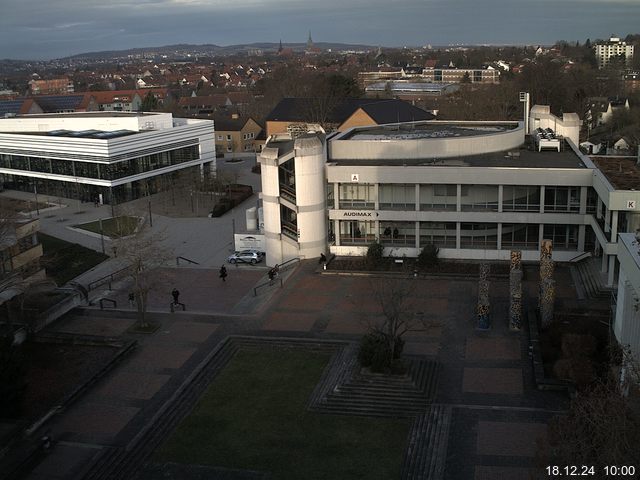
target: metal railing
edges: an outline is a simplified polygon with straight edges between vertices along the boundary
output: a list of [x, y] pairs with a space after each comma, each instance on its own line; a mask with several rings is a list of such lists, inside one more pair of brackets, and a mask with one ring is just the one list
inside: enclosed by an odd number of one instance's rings
[[180, 264], [180, 260], [182, 260], [187, 262], [191, 264], [200, 265], [198, 262], [191, 260], [185, 257], [179, 256], [177, 257], [176, 258], [176, 265], [179, 266]]
[[107, 302], [111, 304], [113, 308], [117, 308], [117, 304], [116, 300], [107, 298], [100, 298], [99, 301], [99, 305], [101, 310], [102, 310], [106, 307], [104, 307], [104, 302]]
[[585, 251], [587, 252], [583, 252], [572, 258], [568, 261], [570, 263], [577, 262], [590, 257], [592, 255], [590, 251]]
[[117, 277], [122, 275], [126, 271], [131, 267], [125, 267], [105, 276], [98, 279], [88, 284], [88, 292], [104, 284], [108, 283], [109, 287], [108, 286], [109, 290], [112, 290], [112, 283]]
[[258, 290], [266, 286], [272, 286], [276, 283], [279, 283], [280, 288], [283, 288], [283, 282], [282, 278], [278, 275], [274, 280], [271, 280], [258, 285], [253, 289], [254, 291], [254, 296], [258, 296], [257, 295]]

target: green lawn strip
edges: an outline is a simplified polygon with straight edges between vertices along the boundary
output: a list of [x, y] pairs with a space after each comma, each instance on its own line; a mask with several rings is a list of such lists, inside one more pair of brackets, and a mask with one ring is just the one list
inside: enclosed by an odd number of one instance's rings
[[[102, 226], [103, 234], [112, 238], [130, 235], [134, 233], [139, 223], [139, 218], [130, 216], [120, 216], [102, 220]], [[100, 234], [100, 220], [77, 225], [74, 227], [95, 233]]]
[[62, 285], [97, 265], [109, 257], [108, 256], [77, 244], [71, 243], [42, 233], [38, 233], [38, 238], [43, 247], [43, 256], [40, 263], [45, 267], [48, 276], [52, 278], [58, 285]]
[[188, 464], [206, 464], [223, 467], [271, 472], [274, 479], [348, 479], [355, 478], [378, 479], [399, 478], [410, 420], [325, 415], [306, 412], [306, 404], [329, 359], [329, 355], [293, 350], [264, 348], [259, 350], [241, 349], [207, 390], [192, 413], [181, 424], [155, 455], [156, 462], [169, 461]]

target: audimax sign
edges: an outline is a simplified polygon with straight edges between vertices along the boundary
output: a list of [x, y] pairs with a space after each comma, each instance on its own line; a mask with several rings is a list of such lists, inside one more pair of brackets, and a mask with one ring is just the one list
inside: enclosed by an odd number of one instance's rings
[[372, 219], [379, 216], [380, 215], [376, 212], [370, 211], [346, 211], [342, 213], [343, 218], [355, 218]]

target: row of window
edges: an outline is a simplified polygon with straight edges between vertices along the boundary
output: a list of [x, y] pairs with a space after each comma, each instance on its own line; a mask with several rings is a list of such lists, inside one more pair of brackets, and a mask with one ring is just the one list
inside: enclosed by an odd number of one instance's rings
[[[255, 133], [253, 132], [249, 132], [251, 133], [247, 133], [243, 134], [243, 140], [248, 140], [256, 138], [255, 137]], [[217, 140], [220, 141], [224, 140], [225, 136], [225, 135], [221, 134], [217, 134]], [[232, 135], [227, 133], [226, 138], [227, 141], [232, 141]]]
[[[416, 237], [418, 237], [420, 248], [430, 243], [442, 248], [457, 248], [457, 222], [420, 222], [417, 228], [415, 222], [379, 222], [377, 227], [375, 221], [339, 221], [340, 245], [366, 245], [377, 239], [385, 246], [416, 247]], [[500, 237], [500, 249], [515, 249], [538, 250], [540, 224], [512, 224], [502, 223]], [[460, 223], [460, 248], [498, 249], [498, 223]], [[543, 237], [552, 240], [555, 250], [576, 250], [578, 246], [578, 225], [543, 225]]]
[[[378, 189], [378, 208], [385, 210], [415, 210], [416, 202], [419, 202], [420, 210], [456, 210], [458, 185], [452, 184], [419, 185], [417, 192], [415, 184], [379, 184]], [[503, 188], [502, 211], [540, 211], [541, 186], [515, 186], [505, 185]], [[464, 211], [473, 210], [498, 211], [498, 185], [461, 185], [460, 207]], [[566, 212], [579, 213], [581, 187], [573, 186], [546, 186], [544, 190], [544, 201], [543, 206], [545, 212]], [[375, 209], [376, 197], [375, 184], [339, 184], [338, 193], [338, 205], [340, 209]], [[593, 189], [589, 189], [587, 197], [587, 212], [595, 212], [597, 195]], [[334, 205], [334, 193], [332, 184], [328, 184], [328, 204], [331, 209]]]
[[168, 151], [139, 157], [109, 164], [101, 164], [89, 162], [53, 159], [37, 157], [30, 157], [4, 154], [0, 154], [0, 168], [7, 168], [26, 171], [49, 173], [77, 177], [90, 178], [108, 180], [113, 180], [170, 166], [199, 159], [199, 146], [190, 146]]

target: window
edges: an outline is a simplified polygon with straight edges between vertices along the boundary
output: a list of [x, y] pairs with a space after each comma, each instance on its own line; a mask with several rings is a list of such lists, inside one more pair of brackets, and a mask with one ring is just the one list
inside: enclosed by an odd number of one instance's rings
[[498, 185], [463, 185], [463, 192], [461, 206], [462, 210], [473, 211], [483, 210], [486, 211], [498, 211]]
[[232, 136], [231, 134], [227, 134], [226, 137], [227, 141], [231, 141], [232, 140]]
[[348, 184], [339, 184], [339, 205], [341, 209], [373, 209], [375, 205], [374, 197], [375, 195], [375, 186], [372, 184], [363, 184], [352, 183]]
[[424, 211], [427, 210], [456, 210], [457, 206], [457, 185], [420, 185], [420, 209]]
[[544, 238], [552, 240], [554, 250], [577, 250], [578, 244], [577, 246], [578, 226], [576, 225], [564, 225], [545, 225], [544, 227], [543, 234]]
[[483, 223], [461, 223], [461, 248], [495, 249], [497, 248], [497, 224]]
[[217, 135], [217, 139], [220, 141], [224, 140], [223, 139], [223, 135]]
[[379, 184], [379, 201], [380, 209], [393, 210], [415, 210], [415, 184]]
[[539, 211], [540, 207], [540, 187], [536, 186], [511, 186], [505, 185], [503, 188], [503, 211]]
[[513, 248], [531, 250], [538, 250], [539, 234], [539, 224], [502, 224], [502, 242], [501, 247], [508, 250]]
[[571, 212], [578, 213], [580, 205], [580, 187], [549, 186], [545, 187], [544, 204], [544, 212]]
[[415, 247], [415, 222], [387, 222], [379, 222], [379, 237], [381, 242], [386, 246], [398, 246]]
[[375, 239], [375, 222], [371, 221], [346, 221], [343, 220], [339, 221], [340, 241], [342, 245], [360, 245], [365, 246], [374, 241]]
[[420, 249], [427, 245], [432, 244], [441, 248], [456, 248], [456, 222], [420, 222]]

